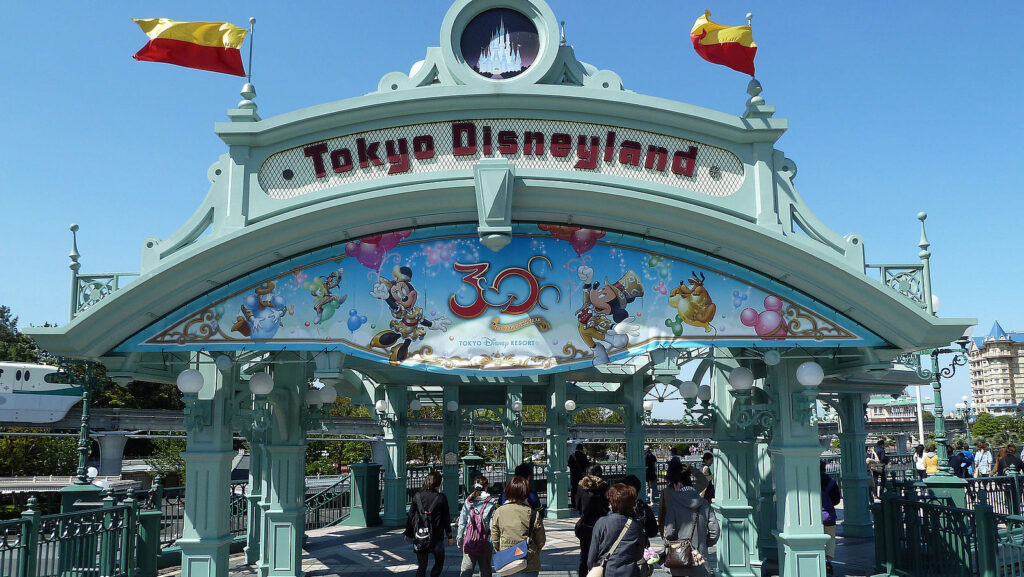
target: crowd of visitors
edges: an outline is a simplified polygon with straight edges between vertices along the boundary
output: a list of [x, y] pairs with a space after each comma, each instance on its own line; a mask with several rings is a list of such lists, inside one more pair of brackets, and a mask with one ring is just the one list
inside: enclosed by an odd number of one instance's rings
[[[649, 577], [656, 562], [661, 562], [676, 576], [711, 576], [706, 560], [709, 548], [719, 539], [719, 524], [708, 499], [713, 498], [712, 454], [706, 452], [699, 467], [684, 464], [674, 448], [668, 464], [666, 489], [662, 492], [658, 515], [642, 493], [643, 482], [636, 475], [629, 475], [616, 484], [605, 481], [601, 465], [591, 462], [579, 446], [570, 459], [570, 477], [573, 481], [571, 505], [579, 514], [574, 531], [580, 543], [579, 575], [593, 577]], [[536, 493], [531, 490], [532, 464], [525, 463], [516, 468], [514, 475], [501, 492], [493, 492], [486, 476], [473, 477], [473, 485], [461, 507], [454, 532], [447, 499], [441, 491], [441, 473], [430, 472], [410, 505], [404, 535], [413, 547], [418, 562], [416, 577], [426, 577], [431, 556], [430, 577], [439, 577], [445, 566], [445, 545], [457, 545], [462, 551], [460, 577], [471, 577], [477, 570], [482, 577], [517, 574], [526, 577], [538, 575], [541, 566], [540, 554], [546, 542], [543, 509]], [[647, 447], [652, 460], [645, 458], [649, 485], [657, 484], [657, 459]], [[652, 550], [651, 539], [660, 533], [666, 545], [663, 551]]]

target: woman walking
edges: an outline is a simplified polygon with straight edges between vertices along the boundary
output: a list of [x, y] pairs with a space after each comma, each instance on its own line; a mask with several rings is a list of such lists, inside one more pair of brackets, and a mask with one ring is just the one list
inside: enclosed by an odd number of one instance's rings
[[602, 470], [600, 464], [591, 464], [587, 470], [587, 474], [579, 483], [579, 488], [577, 492], [575, 506], [580, 513], [580, 517], [575, 526], [574, 532], [580, 543], [581, 553], [579, 564], [579, 575], [586, 576], [588, 569], [588, 556], [594, 528], [598, 520], [609, 512], [609, 505], [605, 494], [609, 485], [601, 478]]
[[936, 452], [937, 446], [933, 443], [929, 443], [926, 448], [926, 452], [924, 456], [925, 471], [927, 475], [937, 474], [939, 472], [938, 457]]
[[426, 573], [429, 556], [433, 554], [434, 564], [431, 570], [431, 577], [439, 577], [443, 569], [445, 557], [445, 536], [452, 545], [451, 517], [446, 496], [438, 491], [442, 481], [441, 473], [431, 472], [426, 477], [421, 489], [413, 498], [408, 515], [406, 529], [404, 534], [407, 542], [411, 537], [418, 564], [416, 577], [426, 577]]
[[456, 544], [464, 551], [460, 569], [460, 577], [472, 577], [476, 565], [479, 565], [481, 577], [491, 577], [493, 548], [490, 542], [490, 527], [497, 499], [488, 492], [489, 483], [486, 477], [476, 476], [474, 490], [467, 498], [461, 510], [456, 537]]
[[922, 445], [917, 445], [914, 450], [914, 457], [915, 469], [920, 480], [927, 478], [926, 467], [924, 459], [925, 457], [925, 447]]
[[632, 517], [637, 500], [637, 493], [634, 488], [622, 483], [618, 483], [608, 488], [606, 495], [611, 512], [598, 520], [595, 524], [587, 559], [588, 568], [604, 565], [604, 577], [639, 577], [643, 554], [647, 541], [643, 526]]
[[512, 547], [524, 540], [528, 540], [525, 570], [516, 574], [525, 577], [537, 577], [541, 568], [540, 553], [545, 544], [545, 534], [542, 516], [527, 504], [530, 491], [529, 484], [523, 477], [515, 476], [509, 482], [504, 492], [505, 504], [495, 510], [492, 517], [490, 528], [494, 551], [501, 551]]
[[[674, 490], [666, 507], [666, 516], [664, 528], [664, 534], [667, 541], [676, 541], [682, 539], [689, 539], [694, 551], [704, 558], [708, 557], [708, 548], [716, 543], [720, 534], [719, 524], [709, 502], [702, 498], [693, 487], [693, 481], [688, 471], [684, 471], [678, 482], [673, 486]], [[706, 563], [702, 562], [695, 567], [679, 568], [669, 568], [672, 576], [698, 577], [710, 577], [711, 573]]]

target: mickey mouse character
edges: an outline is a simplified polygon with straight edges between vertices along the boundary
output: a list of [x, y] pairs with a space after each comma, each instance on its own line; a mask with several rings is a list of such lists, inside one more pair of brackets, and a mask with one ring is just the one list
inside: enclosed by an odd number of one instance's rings
[[594, 269], [584, 265], [577, 268], [578, 276], [583, 283], [584, 304], [577, 312], [578, 331], [585, 344], [592, 349], [594, 356], [594, 364], [603, 364], [609, 362], [608, 351], [617, 348], [625, 348], [628, 344], [630, 336], [639, 337], [639, 327], [633, 323], [635, 316], [630, 316], [625, 307], [644, 294], [644, 289], [638, 276], [633, 271], [628, 271], [615, 283], [609, 284], [606, 277], [604, 285], [599, 282], [593, 282]]
[[418, 298], [418, 293], [411, 283], [412, 271], [409, 267], [396, 265], [393, 270], [393, 280], [379, 279], [369, 294], [375, 298], [383, 299], [389, 307], [394, 318], [390, 323], [389, 328], [375, 335], [371, 340], [369, 347], [382, 348], [391, 352], [389, 362], [395, 366], [400, 365], [408, 356], [408, 350], [411, 342], [422, 339], [426, 334], [425, 328], [445, 332], [452, 321], [442, 316], [432, 321], [424, 318], [422, 308], [415, 306]]

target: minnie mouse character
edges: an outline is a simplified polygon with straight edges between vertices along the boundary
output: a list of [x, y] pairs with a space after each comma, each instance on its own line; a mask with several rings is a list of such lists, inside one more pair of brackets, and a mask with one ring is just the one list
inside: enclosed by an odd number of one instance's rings
[[585, 344], [592, 349], [594, 356], [594, 364], [603, 364], [609, 361], [608, 353], [610, 349], [624, 348], [628, 345], [630, 336], [639, 337], [639, 327], [633, 323], [635, 316], [630, 316], [625, 307], [644, 294], [644, 289], [638, 276], [633, 271], [628, 271], [615, 283], [609, 284], [606, 277], [604, 285], [599, 282], [593, 282], [593, 269], [584, 265], [577, 268], [578, 276], [583, 283], [584, 304], [576, 313], [579, 333]]
[[451, 321], [443, 316], [432, 321], [424, 318], [422, 308], [415, 306], [419, 295], [411, 283], [412, 272], [409, 267], [396, 265], [393, 270], [393, 280], [379, 279], [369, 294], [376, 298], [384, 300], [389, 307], [394, 318], [390, 323], [389, 329], [380, 332], [372, 338], [369, 346], [391, 351], [389, 362], [395, 366], [400, 365], [408, 356], [408, 350], [411, 342], [422, 339], [426, 334], [425, 328], [446, 332]]

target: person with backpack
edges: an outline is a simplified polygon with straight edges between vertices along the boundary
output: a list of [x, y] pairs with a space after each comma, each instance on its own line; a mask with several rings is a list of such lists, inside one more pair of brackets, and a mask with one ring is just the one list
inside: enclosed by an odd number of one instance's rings
[[644, 529], [632, 516], [637, 500], [637, 493], [634, 488], [623, 483], [618, 483], [608, 488], [606, 494], [609, 504], [610, 512], [595, 523], [586, 561], [589, 568], [604, 566], [603, 577], [639, 577], [644, 550], [648, 542]]
[[670, 458], [667, 465], [666, 474], [667, 477], [674, 477], [681, 476], [684, 466], [676, 448], [674, 446], [670, 448]]
[[579, 575], [586, 576], [589, 569], [588, 562], [589, 549], [595, 525], [599, 519], [608, 513], [609, 505], [605, 494], [609, 485], [601, 478], [603, 471], [601, 466], [595, 463], [590, 465], [587, 470], [587, 474], [579, 483], [575, 505], [580, 514], [574, 528], [574, 532], [579, 541], [581, 552], [579, 563]]
[[836, 527], [837, 517], [836, 506], [842, 501], [842, 493], [836, 480], [826, 473], [826, 463], [821, 460], [820, 466], [821, 500], [822, 521], [825, 533], [829, 536], [825, 549], [826, 559], [826, 576], [834, 575], [834, 569], [832, 563], [835, 555], [836, 545]]
[[622, 481], [622, 483], [633, 488], [636, 491], [638, 496], [633, 511], [629, 514], [643, 529], [643, 531], [648, 540], [645, 548], [650, 546], [649, 539], [657, 535], [659, 531], [657, 520], [653, 510], [650, 506], [640, 495], [641, 482], [639, 478], [634, 475], [628, 475]]
[[441, 474], [435, 471], [428, 474], [423, 483], [421, 490], [414, 495], [408, 514], [406, 528], [404, 533], [406, 540], [412, 539], [418, 563], [416, 577], [426, 577], [427, 566], [430, 554], [434, 554], [434, 564], [431, 570], [431, 577], [439, 577], [443, 569], [445, 558], [445, 536], [450, 544], [454, 544], [451, 525], [451, 517], [446, 496], [438, 491], [442, 482]]
[[530, 490], [528, 481], [520, 476], [515, 476], [508, 482], [504, 494], [506, 503], [495, 510], [491, 519], [490, 530], [493, 547], [496, 552], [513, 548], [523, 541], [527, 541], [526, 565], [523, 570], [515, 574], [524, 577], [537, 577], [541, 568], [540, 553], [546, 542], [543, 518], [536, 510], [528, 505], [528, 498]]
[[[530, 488], [527, 500], [527, 504], [531, 507], [537, 510], [540, 516], [544, 516], [543, 507], [538, 495], [532, 489], [532, 485], [531, 480], [533, 472], [533, 464], [525, 462], [515, 467], [513, 476], [518, 476], [524, 478]], [[499, 499], [498, 506], [503, 505], [506, 499], [503, 491]]]
[[456, 537], [456, 544], [464, 551], [460, 569], [460, 577], [472, 577], [476, 565], [479, 565], [481, 577], [491, 577], [493, 548], [490, 541], [490, 529], [491, 519], [496, 508], [497, 499], [488, 492], [489, 482], [485, 476], [476, 476], [474, 490], [467, 498], [461, 510]]

